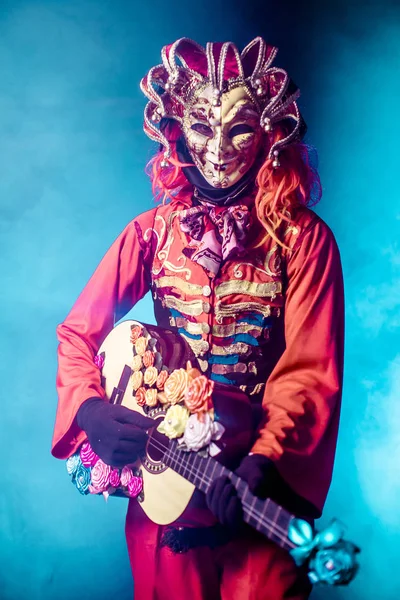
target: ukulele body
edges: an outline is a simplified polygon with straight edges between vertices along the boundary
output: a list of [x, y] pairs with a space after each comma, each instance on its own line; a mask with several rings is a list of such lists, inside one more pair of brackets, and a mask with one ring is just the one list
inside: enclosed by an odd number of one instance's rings
[[[169, 524], [179, 519], [189, 505], [196, 488], [192, 483], [164, 464], [162, 458], [163, 450], [167, 448], [170, 442], [168, 438], [154, 429], [149, 438], [146, 449], [146, 455], [143, 460], [135, 462], [135, 467], [140, 469], [143, 480], [143, 496], [140, 504], [143, 510], [152, 521], [162, 525]], [[131, 327], [139, 323], [129, 320], [120, 323], [111, 331], [97, 352], [103, 356], [102, 381], [107, 399], [113, 403], [117, 402], [130, 409], [160, 421], [165, 417], [165, 408], [156, 408], [145, 411], [137, 404], [131, 380], [132, 346], [130, 339]], [[245, 394], [233, 386], [215, 383], [213, 399], [216, 420], [224, 427], [224, 434], [215, 444], [218, 448], [217, 461], [230, 468], [235, 468], [251, 446], [252, 438], [252, 411], [250, 401]], [[170, 333], [172, 347], [164, 348], [164, 353], [173, 355], [169, 362], [175, 363], [172, 368], [185, 367], [185, 362], [189, 357], [193, 365], [197, 362], [180, 335]], [[145, 325], [152, 335], [160, 330], [154, 326]], [[187, 453], [182, 451], [182, 461]]]

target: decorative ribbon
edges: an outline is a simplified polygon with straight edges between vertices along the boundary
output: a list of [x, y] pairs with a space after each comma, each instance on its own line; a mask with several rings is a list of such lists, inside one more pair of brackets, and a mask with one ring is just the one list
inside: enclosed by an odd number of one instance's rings
[[191, 239], [189, 246], [183, 251], [189, 258], [208, 270], [212, 276], [216, 275], [219, 269], [221, 261], [243, 252], [244, 245], [251, 221], [249, 208], [244, 205], [238, 205], [227, 207], [218, 207], [202, 204], [182, 211], [180, 218], [181, 228]]
[[293, 519], [290, 525], [288, 535], [289, 539], [298, 546], [289, 552], [297, 565], [300, 566], [310, 558], [314, 550], [318, 550], [324, 548], [330, 548], [343, 539], [344, 533], [344, 527], [338, 520], [333, 520], [327, 528], [314, 535], [313, 529], [308, 522], [300, 519]]

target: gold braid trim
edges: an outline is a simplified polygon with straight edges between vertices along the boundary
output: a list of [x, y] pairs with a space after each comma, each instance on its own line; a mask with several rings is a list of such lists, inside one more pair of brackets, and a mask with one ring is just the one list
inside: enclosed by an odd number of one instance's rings
[[[174, 233], [172, 229], [172, 222], [175, 217], [179, 215], [179, 211], [173, 211], [168, 218], [168, 226], [166, 223], [165, 219], [159, 215], [155, 216], [155, 221], [161, 221], [161, 232], [158, 234], [155, 228], [148, 228], [144, 234], [145, 242], [150, 239], [151, 232], [154, 232], [157, 238], [157, 246], [155, 254], [160, 263], [158, 270], [153, 264], [152, 271], [153, 275], [158, 275], [164, 267], [176, 272], [185, 273], [185, 279], [188, 280], [191, 278], [192, 274], [190, 269], [186, 267], [187, 259], [183, 254], [175, 259], [182, 264], [180, 265], [174, 265], [168, 261], [170, 249], [174, 239]], [[163, 247], [161, 247], [166, 233], [167, 231], [167, 238]]]
[[182, 334], [182, 336], [186, 341], [189, 345], [191, 349], [196, 356], [201, 356], [205, 354], [208, 350], [209, 348], [209, 344], [204, 340], [203, 339], [199, 340], [194, 340]]
[[172, 327], [182, 328], [189, 333], [196, 335], [205, 333], [209, 333], [211, 327], [206, 323], [194, 323], [182, 317], [170, 317], [169, 320]]
[[205, 312], [204, 308], [205, 303], [201, 300], [185, 301], [169, 295], [163, 297], [163, 301], [166, 307], [178, 310], [178, 311], [190, 316], [198, 316]]
[[216, 337], [230, 337], [236, 334], [243, 333], [247, 333], [254, 330], [258, 331], [260, 335], [263, 331], [263, 327], [258, 325], [245, 323], [233, 323], [225, 325], [214, 325], [212, 328], [212, 334]]
[[218, 299], [232, 294], [240, 294], [261, 297], [267, 297], [274, 298], [277, 294], [282, 292], [282, 282], [277, 282], [257, 283], [249, 281], [230, 280], [219, 285], [215, 288], [215, 294]]
[[190, 295], [203, 295], [203, 286], [189, 283], [183, 280], [179, 277], [171, 276], [164, 276], [153, 280], [157, 288], [163, 288], [174, 287]]
[[213, 344], [211, 352], [213, 355], [217, 355], [221, 356], [235, 354], [243, 354], [247, 353], [249, 349], [249, 345], [242, 342], [238, 342], [233, 344], [221, 347]]
[[253, 386], [249, 385], [243, 385], [239, 386], [241, 390], [245, 392], [246, 394], [251, 396], [252, 395], [258, 394], [263, 388], [265, 385], [265, 383], [257, 383], [254, 387], [249, 393], [248, 389], [253, 387]]
[[217, 364], [212, 365], [212, 372], [216, 374], [220, 374], [223, 375], [231, 373], [246, 373], [247, 371], [247, 365], [243, 363], [238, 363], [233, 365]]
[[262, 305], [257, 302], [246, 302], [224, 305], [223, 306], [221, 302], [217, 302], [215, 310], [215, 318], [218, 323], [222, 323], [222, 319], [225, 317], [236, 317], [246, 311], [249, 312], [254, 312], [262, 314], [265, 317], [269, 317], [271, 314], [271, 307], [268, 305]]

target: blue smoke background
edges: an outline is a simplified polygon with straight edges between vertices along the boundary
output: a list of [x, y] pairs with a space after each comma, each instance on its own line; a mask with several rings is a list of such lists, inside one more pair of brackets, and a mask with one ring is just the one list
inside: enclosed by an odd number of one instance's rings
[[[334, 230], [341, 250], [346, 286], [347, 322], [346, 361], [343, 412], [334, 478], [321, 526], [337, 515], [348, 525], [348, 536], [362, 547], [360, 576], [346, 589], [314, 589], [312, 600], [398, 600], [400, 592], [399, 554], [400, 374], [400, 205], [398, 189], [399, 162], [400, 48], [400, 6], [388, 1], [284, 2], [230, 2], [229, 7], [220, 0], [187, 4], [179, 0], [146, 3], [102, 0], [40, 1], [1, 0], [0, 7], [0, 176], [1, 354], [2, 408], [0, 424], [0, 596], [1, 600], [93, 598], [132, 598], [132, 584], [123, 533], [125, 501], [81, 497], [69, 482], [64, 464], [50, 457], [50, 442], [55, 412], [56, 324], [62, 321], [107, 248], [129, 220], [153, 204], [144, 166], [154, 149], [141, 130], [144, 100], [137, 84], [149, 67], [159, 62], [161, 46], [185, 35], [202, 42], [231, 39], [241, 46], [258, 34], [281, 47], [279, 63], [288, 69], [303, 91], [301, 106], [309, 127], [309, 141], [318, 148], [324, 195], [316, 210]], [[134, 311], [137, 319], [152, 320], [151, 300], [145, 298]]]

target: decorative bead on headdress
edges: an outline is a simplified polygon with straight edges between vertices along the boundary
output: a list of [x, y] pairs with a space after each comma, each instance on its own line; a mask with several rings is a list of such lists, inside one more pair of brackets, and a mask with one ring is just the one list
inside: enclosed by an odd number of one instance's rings
[[171, 154], [170, 142], [159, 127], [162, 118], [171, 118], [182, 124], [185, 112], [190, 105], [195, 102], [197, 94], [208, 85], [213, 85], [213, 106], [219, 106], [224, 92], [240, 86], [245, 87], [260, 112], [260, 124], [266, 133], [271, 132], [275, 124], [284, 120], [291, 121], [292, 127], [286, 137], [275, 142], [270, 148], [269, 158], [273, 160], [273, 166], [278, 168], [280, 150], [292, 142], [302, 138], [306, 128], [296, 102], [301, 92], [282, 68], [271, 66], [279, 49], [265, 43], [261, 37], [257, 37], [248, 44], [240, 54], [234, 43], [207, 43], [206, 48], [187, 38], [182, 38], [162, 49], [162, 64], [153, 67], [142, 80], [140, 85], [143, 92], [149, 100], [144, 110], [144, 131], [152, 139], [165, 147], [165, 162]]

